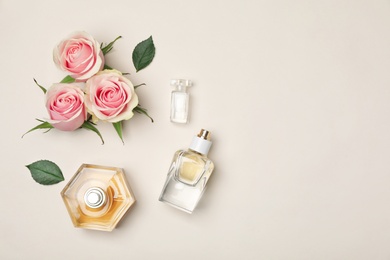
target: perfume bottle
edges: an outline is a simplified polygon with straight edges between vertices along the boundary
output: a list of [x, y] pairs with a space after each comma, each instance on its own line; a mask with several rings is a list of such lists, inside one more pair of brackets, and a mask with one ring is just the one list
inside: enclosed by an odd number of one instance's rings
[[75, 227], [105, 231], [112, 231], [116, 226], [126, 212], [135, 202], [135, 198], [131, 190], [126, 181], [123, 170], [119, 168], [94, 165], [87, 164], [83, 164], [62, 191], [61, 195], [65, 204], [72, 221]]
[[205, 190], [207, 182], [214, 168], [214, 165], [212, 161], [208, 159], [207, 155], [212, 143], [210, 140], [210, 132], [206, 130], [202, 129], [198, 135], [193, 138], [188, 150], [180, 150], [175, 153], [170, 167], [168, 173], [166, 181], [160, 196], [159, 200], [184, 211], [191, 214], [195, 209]]
[[176, 79], [171, 81], [171, 86], [175, 87], [171, 94], [171, 109], [170, 118], [171, 122], [178, 123], [187, 123], [188, 121], [189, 107], [189, 94], [187, 91], [187, 87], [191, 87], [193, 83], [189, 80], [181, 79]]

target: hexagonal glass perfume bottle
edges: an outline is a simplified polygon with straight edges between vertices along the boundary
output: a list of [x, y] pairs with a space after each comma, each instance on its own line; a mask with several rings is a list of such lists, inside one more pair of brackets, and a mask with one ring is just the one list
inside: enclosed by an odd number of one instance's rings
[[75, 227], [105, 231], [112, 231], [127, 211], [135, 202], [135, 198], [130, 187], [127, 183], [123, 170], [120, 168], [87, 164], [83, 164], [62, 191], [61, 195], [65, 204], [72, 221]]

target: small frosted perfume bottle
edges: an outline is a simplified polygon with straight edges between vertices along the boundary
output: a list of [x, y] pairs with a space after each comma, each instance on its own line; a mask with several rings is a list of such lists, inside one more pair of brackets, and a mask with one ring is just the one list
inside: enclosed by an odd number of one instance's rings
[[63, 199], [74, 226], [84, 228], [105, 231], [112, 231], [130, 207], [135, 203], [135, 199], [130, 187], [126, 181], [124, 173], [121, 168], [109, 167], [87, 164], [83, 164], [62, 191], [61, 195]]
[[168, 172], [167, 178], [161, 194], [159, 200], [184, 211], [188, 213], [192, 213], [201, 198], [206, 187], [207, 182], [214, 168], [214, 165], [212, 161], [208, 159], [207, 155], [212, 143], [210, 140], [210, 133], [206, 130], [202, 129], [198, 135], [194, 137], [188, 150], [178, 150], [175, 154]]
[[181, 79], [176, 79], [171, 81], [171, 86], [175, 87], [171, 94], [171, 111], [170, 118], [171, 122], [178, 123], [187, 123], [188, 121], [189, 107], [189, 94], [187, 91], [187, 87], [191, 87], [193, 83], [189, 80]]

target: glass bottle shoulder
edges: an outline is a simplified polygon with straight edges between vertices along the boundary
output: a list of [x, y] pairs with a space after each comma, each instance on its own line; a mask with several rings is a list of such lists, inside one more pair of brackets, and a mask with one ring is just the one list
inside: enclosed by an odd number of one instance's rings
[[192, 161], [203, 164], [209, 164], [213, 165], [213, 163], [206, 155], [202, 154], [201, 154], [190, 149], [186, 150], [179, 150], [175, 152], [174, 156], [173, 161], [177, 161], [179, 159], [184, 158], [189, 161]]
[[202, 177], [206, 177], [208, 179], [214, 167], [213, 162], [206, 156], [190, 149], [188, 150], [180, 150], [175, 153], [173, 162], [175, 165], [176, 170], [175, 171], [175, 178], [181, 182], [185, 183], [185, 184], [193, 186], [197, 184]]

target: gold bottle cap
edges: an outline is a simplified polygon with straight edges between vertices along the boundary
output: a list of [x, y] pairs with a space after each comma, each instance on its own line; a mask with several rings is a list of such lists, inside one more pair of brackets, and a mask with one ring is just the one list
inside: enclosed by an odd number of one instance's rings
[[198, 137], [206, 140], [210, 140], [210, 135], [212, 134], [208, 131], [204, 129], [201, 129], [200, 133], [197, 135]]

